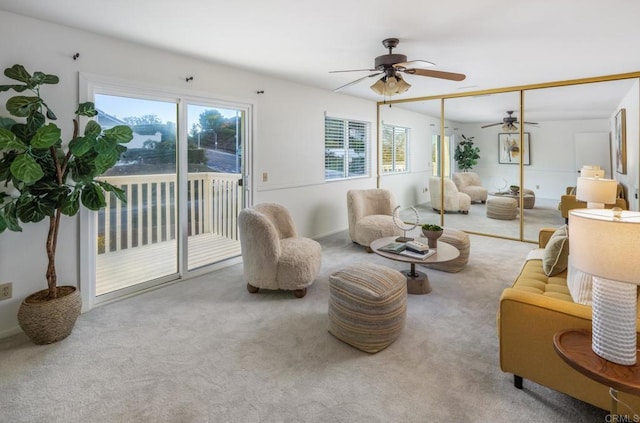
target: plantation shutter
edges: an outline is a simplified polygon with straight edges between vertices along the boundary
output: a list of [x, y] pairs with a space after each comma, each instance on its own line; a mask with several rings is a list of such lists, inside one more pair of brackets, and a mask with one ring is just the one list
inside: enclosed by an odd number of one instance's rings
[[336, 118], [330, 117], [325, 117], [325, 179], [328, 180], [364, 176], [369, 175], [369, 161], [368, 156], [369, 134], [370, 124], [366, 122]]

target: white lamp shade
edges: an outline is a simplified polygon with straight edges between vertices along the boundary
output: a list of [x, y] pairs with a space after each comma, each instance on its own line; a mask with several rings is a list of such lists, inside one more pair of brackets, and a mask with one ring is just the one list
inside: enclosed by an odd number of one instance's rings
[[571, 262], [578, 269], [588, 274], [607, 279], [640, 285], [640, 272], [636, 261], [640, 255], [640, 212], [630, 211], [619, 211], [620, 216], [617, 218], [614, 211], [609, 209], [574, 209], [569, 212], [569, 233]]
[[584, 201], [592, 203], [597, 203], [602, 205], [602, 207], [606, 204], [612, 204], [616, 202], [617, 188], [617, 180], [609, 179], [586, 177], [581, 177], [577, 179], [576, 195], [576, 199], [580, 201]]
[[605, 174], [605, 170], [601, 169], [599, 165], [583, 165], [580, 171], [580, 176], [583, 177], [589, 177], [604, 178]]

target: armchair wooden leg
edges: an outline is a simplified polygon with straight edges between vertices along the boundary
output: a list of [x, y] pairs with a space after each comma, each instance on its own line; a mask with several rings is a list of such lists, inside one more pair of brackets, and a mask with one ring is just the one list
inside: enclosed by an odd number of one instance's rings
[[518, 389], [523, 389], [523, 378], [520, 376], [514, 374], [514, 386]]
[[247, 284], [247, 289], [249, 293], [257, 293], [259, 290], [260, 289], [248, 283]]
[[293, 290], [294, 295], [298, 298], [302, 298], [306, 295], [307, 291], [307, 288], [305, 288], [301, 289]]

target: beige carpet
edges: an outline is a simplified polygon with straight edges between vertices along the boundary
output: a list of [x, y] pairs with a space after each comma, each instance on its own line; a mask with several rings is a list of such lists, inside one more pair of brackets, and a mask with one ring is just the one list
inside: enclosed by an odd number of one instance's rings
[[495, 315], [501, 290], [512, 283], [531, 244], [471, 236], [471, 261], [464, 271], [455, 275], [427, 269], [433, 290], [429, 295], [409, 296], [406, 327], [393, 345], [371, 356], [336, 340], [327, 332], [328, 274], [346, 264], [358, 261], [372, 261], [401, 269], [404, 265], [367, 253], [349, 241], [346, 231], [321, 239], [324, 258], [322, 272], [303, 300], [285, 292], [248, 293], [244, 287], [241, 264], [96, 309], [81, 316], [71, 337], [51, 346], [34, 346], [22, 334], [0, 341], [0, 422], [416, 422], [604, 422], [606, 412], [526, 380], [524, 390], [514, 389], [511, 376], [499, 370]]

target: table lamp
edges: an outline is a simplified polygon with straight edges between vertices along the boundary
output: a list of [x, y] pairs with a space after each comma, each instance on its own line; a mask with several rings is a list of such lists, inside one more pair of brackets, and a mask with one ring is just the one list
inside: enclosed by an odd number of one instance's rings
[[579, 177], [577, 181], [576, 194], [576, 199], [580, 201], [587, 201], [587, 208], [604, 208], [604, 204], [612, 204], [616, 202], [617, 188], [617, 181], [612, 179], [607, 179], [595, 177]]
[[636, 351], [637, 287], [640, 283], [640, 272], [636, 261], [640, 255], [640, 212], [605, 209], [574, 209], [569, 212], [569, 247], [572, 266], [593, 276], [592, 321], [592, 350], [602, 358], [621, 365], [635, 365], [637, 356]]
[[580, 176], [583, 177], [593, 177], [604, 178], [605, 174], [605, 170], [601, 169], [599, 165], [583, 165], [580, 171]]

